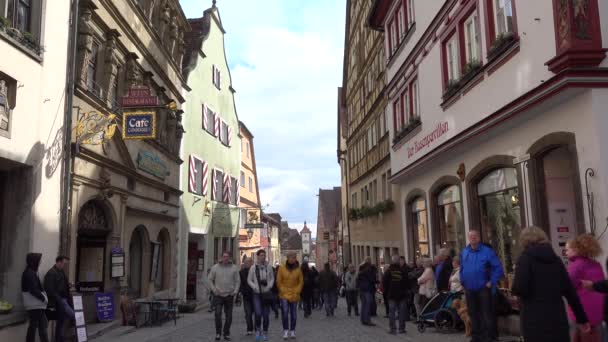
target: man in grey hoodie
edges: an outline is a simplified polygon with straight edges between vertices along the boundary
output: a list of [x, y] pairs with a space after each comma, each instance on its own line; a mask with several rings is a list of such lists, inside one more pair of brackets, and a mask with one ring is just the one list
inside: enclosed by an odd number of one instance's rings
[[[222, 256], [222, 260], [217, 264], [212, 267], [209, 276], [209, 285], [214, 295], [216, 336], [215, 340], [219, 342], [223, 331], [224, 340], [231, 341], [230, 333], [230, 329], [232, 321], [232, 314], [234, 301], [235, 297], [238, 293], [240, 284], [240, 277], [238, 268], [232, 262], [230, 252], [224, 252]], [[222, 330], [222, 308], [224, 308], [226, 319]]]

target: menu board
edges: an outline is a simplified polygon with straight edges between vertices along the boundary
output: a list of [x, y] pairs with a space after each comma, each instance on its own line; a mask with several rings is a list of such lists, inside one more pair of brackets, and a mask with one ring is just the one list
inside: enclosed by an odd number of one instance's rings
[[73, 295], [72, 297], [74, 305], [75, 319], [75, 326], [76, 332], [77, 342], [86, 342], [88, 339], [85, 319], [83, 309], [83, 305], [82, 296], [78, 294], [79, 295]]

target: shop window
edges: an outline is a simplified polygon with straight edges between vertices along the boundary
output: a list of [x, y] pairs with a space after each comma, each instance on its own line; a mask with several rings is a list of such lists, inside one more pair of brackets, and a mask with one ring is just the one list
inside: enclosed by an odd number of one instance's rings
[[410, 208], [409, 212], [411, 218], [410, 222], [411, 222], [412, 245], [416, 258], [423, 256], [430, 256], [427, 210], [424, 198], [419, 197], [410, 202]]
[[482, 240], [493, 247], [507, 272], [512, 272], [514, 263], [518, 254], [518, 240], [521, 229], [521, 211], [517, 176], [517, 172], [515, 168], [501, 168], [491, 172], [481, 179], [477, 185], [477, 192], [479, 204]]
[[441, 248], [448, 248], [454, 251], [458, 254], [466, 245], [461, 199], [460, 188], [456, 185], [452, 185], [445, 188], [437, 194], [436, 198], [438, 223], [434, 232], [434, 237], [435, 250], [437, 251]]

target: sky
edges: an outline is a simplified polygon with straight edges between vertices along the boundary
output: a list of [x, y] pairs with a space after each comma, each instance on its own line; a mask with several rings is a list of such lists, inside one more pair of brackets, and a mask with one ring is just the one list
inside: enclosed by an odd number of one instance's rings
[[[337, 87], [341, 85], [345, 16], [345, 0], [218, 0], [217, 4], [226, 34], [225, 39], [227, 59], [231, 70], [232, 84], [236, 91], [235, 99], [238, 116], [254, 135], [254, 144], [261, 200], [266, 212], [277, 212], [295, 228], [302, 229], [304, 220], [315, 236], [318, 205], [317, 196], [319, 188], [329, 189], [340, 185], [340, 173], [336, 155], [337, 143]], [[201, 17], [205, 9], [211, 6], [212, 0], [180, 0], [187, 18]]]

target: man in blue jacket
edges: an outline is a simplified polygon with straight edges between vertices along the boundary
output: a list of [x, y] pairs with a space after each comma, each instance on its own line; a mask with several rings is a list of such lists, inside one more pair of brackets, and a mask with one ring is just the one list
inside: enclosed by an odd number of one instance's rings
[[469, 244], [462, 252], [460, 258], [461, 262], [460, 275], [462, 284], [465, 289], [465, 293], [468, 310], [471, 319], [472, 327], [472, 338], [471, 342], [491, 342], [493, 333], [494, 316], [492, 300], [493, 294], [499, 281], [504, 275], [502, 266], [498, 257], [493, 249], [481, 243], [480, 231], [472, 230], [468, 233]]

